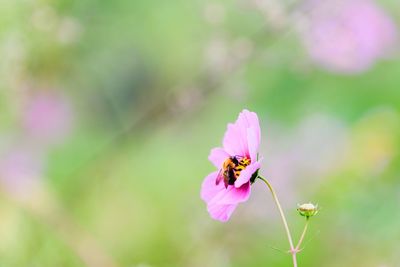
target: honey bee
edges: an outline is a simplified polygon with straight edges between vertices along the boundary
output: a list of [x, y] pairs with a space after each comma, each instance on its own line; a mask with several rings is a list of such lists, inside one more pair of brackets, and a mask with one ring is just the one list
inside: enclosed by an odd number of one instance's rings
[[223, 179], [225, 187], [226, 189], [229, 185], [233, 185], [236, 180], [240, 175], [241, 171], [245, 169], [251, 162], [249, 158], [238, 156], [231, 156], [223, 162], [223, 165], [217, 176], [216, 181], [216, 185], [220, 185], [219, 184]]

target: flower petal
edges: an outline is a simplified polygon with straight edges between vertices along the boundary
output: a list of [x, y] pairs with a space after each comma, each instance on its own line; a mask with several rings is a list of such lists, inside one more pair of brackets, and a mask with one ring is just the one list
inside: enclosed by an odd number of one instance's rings
[[227, 130], [224, 137], [223, 142], [223, 146], [226, 152], [233, 156], [250, 156], [249, 145], [249, 138], [248, 129], [251, 128], [253, 132], [251, 136], [251, 142], [252, 148], [257, 150], [260, 142], [260, 129], [258, 117], [256, 113], [249, 111], [245, 109], [239, 114], [238, 118], [234, 124], [228, 124]]
[[225, 205], [218, 204], [208, 205], [207, 209], [210, 215], [213, 219], [218, 220], [222, 222], [224, 222], [228, 221], [233, 212], [237, 206], [237, 204]]
[[250, 181], [239, 188], [235, 188], [234, 186], [230, 186], [226, 189], [224, 188], [213, 198], [209, 201], [207, 206], [210, 216], [214, 219], [224, 222], [228, 220], [236, 207], [238, 203], [248, 200], [251, 191], [250, 186]]
[[259, 169], [261, 165], [260, 161], [256, 162], [255, 162], [246, 167], [243, 171], [241, 171], [240, 175], [236, 181], [235, 182], [234, 186], [237, 188], [238, 188], [249, 182], [250, 179], [253, 174]]
[[210, 153], [209, 157], [208, 158], [214, 165], [216, 167], [219, 169], [221, 169], [223, 164], [226, 159], [230, 157], [230, 156], [224, 149], [220, 148], [213, 148]]
[[259, 142], [256, 136], [256, 133], [254, 127], [252, 127], [247, 129], [247, 139], [249, 154], [251, 161], [252, 162], [253, 162], [257, 161], [257, 155], [259, 146]]
[[216, 171], [211, 173], [204, 179], [204, 180], [202, 184], [201, 193], [201, 197], [204, 201], [208, 203], [209, 202], [214, 198], [222, 191], [226, 190], [223, 183], [221, 183], [218, 185], [216, 185], [216, 178], [219, 172], [220, 171]]
[[[244, 109], [239, 115], [238, 119], [236, 123], [245, 129], [252, 128], [254, 129], [256, 139], [259, 144], [261, 135], [260, 132], [260, 127], [258, 117], [256, 113], [255, 112], [251, 112], [246, 109]], [[245, 130], [242, 134], [247, 137], [247, 133]]]
[[224, 204], [238, 204], [238, 203], [247, 201], [251, 193], [250, 182], [246, 183], [245, 183], [240, 187], [230, 186], [226, 189], [219, 192], [209, 203]]
[[239, 127], [235, 124], [228, 124], [223, 140], [223, 146], [224, 150], [232, 156], [243, 156], [247, 155], [248, 151], [247, 144], [247, 136], [243, 136]]

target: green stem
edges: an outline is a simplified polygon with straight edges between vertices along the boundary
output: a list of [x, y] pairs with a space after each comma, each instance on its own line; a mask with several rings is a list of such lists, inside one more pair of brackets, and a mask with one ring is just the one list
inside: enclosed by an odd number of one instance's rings
[[304, 227], [303, 231], [296, 247], [295, 249], [298, 253], [300, 251], [300, 247], [303, 241], [306, 234], [308, 228], [309, 222], [310, 221], [308, 217], [306, 219], [306, 223]]
[[268, 187], [271, 193], [276, 205], [278, 209], [286, 232], [290, 247], [290, 253], [292, 254], [293, 266], [297, 267], [297, 261], [296, 254], [297, 252], [293, 244], [292, 236], [291, 235], [286, 218], [285, 217], [283, 210], [276, 194], [275, 191], [272, 186], [264, 177], [260, 176], [257, 177], [262, 180]]

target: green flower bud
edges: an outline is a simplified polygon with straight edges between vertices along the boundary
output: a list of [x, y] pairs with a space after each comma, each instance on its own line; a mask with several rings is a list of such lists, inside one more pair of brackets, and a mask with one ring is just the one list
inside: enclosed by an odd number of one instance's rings
[[306, 203], [301, 205], [300, 206], [299, 204], [297, 209], [300, 215], [303, 216], [307, 217], [307, 219], [317, 214], [318, 212], [318, 205], [315, 205], [311, 203]]

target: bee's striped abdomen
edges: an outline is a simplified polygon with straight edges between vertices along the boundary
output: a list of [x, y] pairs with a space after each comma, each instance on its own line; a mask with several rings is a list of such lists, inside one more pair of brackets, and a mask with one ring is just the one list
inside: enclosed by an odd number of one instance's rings
[[235, 176], [236, 180], [240, 175], [241, 171], [245, 169], [250, 163], [250, 159], [246, 158], [241, 159], [238, 163], [238, 165], [234, 168]]

